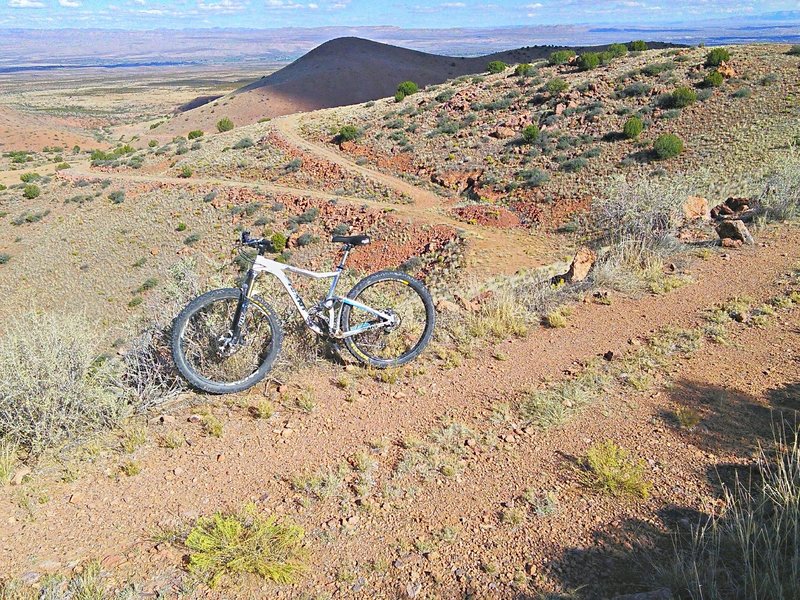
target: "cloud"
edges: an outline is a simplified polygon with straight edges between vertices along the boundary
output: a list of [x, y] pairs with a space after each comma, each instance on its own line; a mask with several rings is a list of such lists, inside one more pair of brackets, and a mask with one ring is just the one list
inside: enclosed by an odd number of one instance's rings
[[70, 8], [76, 8], [81, 6], [81, 2], [80, 2], [76, 0], [58, 0], [59, 5], [63, 7]]
[[38, 0], [9, 0], [8, 5], [11, 8], [44, 8], [45, 4]]
[[222, 13], [231, 13], [241, 11], [247, 8], [247, 3], [234, 0], [221, 0], [214, 2], [207, 2], [204, 0], [198, 0], [197, 7], [201, 10]]

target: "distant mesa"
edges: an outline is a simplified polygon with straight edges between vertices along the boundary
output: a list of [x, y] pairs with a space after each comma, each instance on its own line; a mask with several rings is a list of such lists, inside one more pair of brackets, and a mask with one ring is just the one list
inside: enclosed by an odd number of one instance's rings
[[[223, 116], [228, 116], [238, 125], [251, 124], [263, 118], [360, 103], [394, 95], [398, 82], [412, 80], [423, 86], [439, 83], [455, 77], [484, 72], [489, 61], [500, 60], [510, 64], [535, 61], [546, 57], [561, 47], [547, 46], [525, 47], [478, 57], [451, 57], [422, 52], [354, 37], [342, 37], [324, 43], [282, 69], [241, 88], [213, 102], [207, 98], [195, 100], [178, 109], [182, 114], [160, 127], [158, 131], [178, 134], [196, 128], [212, 131], [216, 122]], [[650, 47], [666, 47], [666, 44], [654, 44]]]

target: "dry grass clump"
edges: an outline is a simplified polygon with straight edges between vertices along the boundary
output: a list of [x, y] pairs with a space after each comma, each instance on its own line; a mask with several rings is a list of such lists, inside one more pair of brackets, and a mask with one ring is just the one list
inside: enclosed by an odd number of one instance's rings
[[119, 381], [120, 367], [114, 361], [100, 354], [100, 337], [92, 325], [80, 316], [28, 313], [12, 322], [0, 341], [0, 438], [10, 439], [32, 454], [39, 454], [49, 449], [68, 443], [77, 443], [92, 434], [116, 425], [132, 411]]
[[724, 511], [705, 522], [692, 527], [688, 535], [677, 535], [674, 540], [674, 554], [670, 562], [660, 561], [656, 568], [661, 578], [683, 597], [695, 600], [743, 600], [753, 598], [768, 598], [772, 600], [787, 600], [800, 598], [800, 434], [795, 430], [791, 437], [779, 432], [773, 449], [759, 451], [758, 472], [752, 481], [737, 481], [733, 486], [724, 488]]
[[470, 333], [476, 337], [483, 338], [490, 337], [501, 339], [513, 336], [521, 337], [527, 334], [529, 323], [529, 316], [512, 295], [506, 292], [496, 293], [488, 302], [483, 304], [477, 312], [469, 315], [467, 323]]
[[589, 368], [574, 378], [559, 382], [546, 388], [529, 392], [521, 402], [519, 408], [520, 415], [524, 421], [542, 429], [547, 429], [563, 424], [585, 407], [595, 402], [611, 383], [611, 377], [597, 369]]
[[768, 221], [785, 221], [796, 220], [800, 215], [800, 156], [793, 153], [784, 160], [769, 179], [765, 191], [760, 199], [760, 204], [763, 218]]
[[186, 538], [185, 545], [190, 552], [188, 570], [213, 588], [226, 576], [238, 576], [242, 574], [253, 574], [278, 583], [291, 583], [306, 570], [306, 550], [303, 543], [304, 529], [290, 522], [280, 522], [274, 517], [266, 517], [259, 512], [253, 503], [247, 505], [237, 514], [216, 513], [209, 517], [200, 517]]
[[0, 599], [5, 600], [134, 600], [141, 597], [141, 591], [131, 584], [113, 586], [107, 575], [102, 571], [100, 563], [96, 561], [91, 561], [75, 571], [71, 576], [54, 575], [43, 577], [39, 585], [30, 585], [14, 580], [4, 581], [0, 580]]
[[609, 440], [594, 445], [590, 447], [583, 462], [584, 469], [581, 473], [583, 481], [591, 487], [614, 496], [630, 495], [646, 499], [649, 495], [651, 484], [645, 480], [645, 467], [642, 461], [634, 459], [628, 451]]

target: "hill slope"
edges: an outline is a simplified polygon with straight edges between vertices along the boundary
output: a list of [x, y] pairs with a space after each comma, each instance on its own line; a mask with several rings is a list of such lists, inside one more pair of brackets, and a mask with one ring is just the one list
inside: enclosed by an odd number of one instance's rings
[[229, 116], [238, 125], [249, 124], [266, 117], [274, 117], [291, 113], [360, 103], [393, 95], [399, 82], [412, 79], [422, 87], [463, 75], [484, 72], [489, 61], [500, 60], [510, 63], [530, 62], [549, 56], [556, 48], [549, 46], [536, 46], [521, 48], [479, 57], [452, 57], [427, 53], [353, 37], [343, 37], [324, 43], [284, 68], [237, 90], [225, 97], [185, 112], [157, 129], [158, 133], [180, 134], [195, 128], [211, 131], [222, 116]]

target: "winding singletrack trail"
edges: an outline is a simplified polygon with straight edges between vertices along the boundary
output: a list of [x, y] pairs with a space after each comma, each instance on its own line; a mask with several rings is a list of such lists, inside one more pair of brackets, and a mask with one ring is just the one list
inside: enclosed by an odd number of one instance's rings
[[[273, 124], [277, 131], [286, 141], [304, 152], [367, 178], [411, 199], [410, 204], [399, 204], [360, 197], [336, 194], [338, 200], [385, 211], [418, 225], [447, 225], [463, 233], [470, 245], [467, 266], [469, 274], [482, 278], [514, 273], [523, 270], [541, 266], [550, 262], [553, 254], [543, 238], [522, 229], [500, 229], [457, 220], [443, 208], [446, 199], [429, 190], [424, 189], [397, 177], [360, 165], [326, 145], [308, 140], [301, 135], [302, 113], [274, 119]], [[60, 172], [59, 176], [74, 178], [107, 179], [140, 183], [162, 183], [179, 186], [206, 185], [221, 187], [257, 189], [266, 192], [329, 200], [334, 194], [318, 189], [292, 187], [267, 181], [193, 177], [188, 179], [164, 174], [142, 174], [127, 172], [94, 172], [87, 161]]]
[[[459, 221], [441, 209], [445, 199], [431, 191], [416, 186], [398, 177], [359, 164], [328, 146], [308, 139], [301, 135], [303, 120], [314, 113], [298, 113], [274, 119], [273, 124], [280, 135], [290, 143], [303, 151], [333, 163], [349, 171], [359, 174], [410, 198], [413, 202], [408, 205], [394, 206], [396, 214], [406, 217], [415, 222], [445, 224], [464, 231], [473, 248], [468, 265], [470, 272], [485, 276], [503, 273], [507, 274], [545, 264], [542, 242], [529, 232], [517, 229], [498, 229]], [[484, 259], [488, 256], [493, 257], [490, 263]]]

